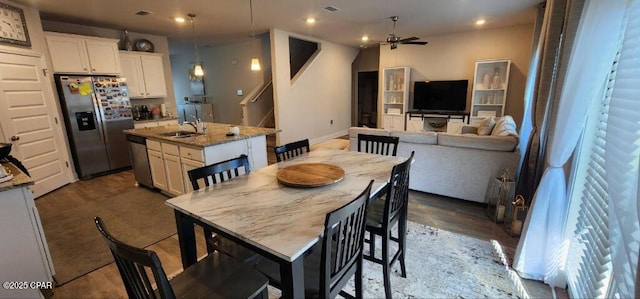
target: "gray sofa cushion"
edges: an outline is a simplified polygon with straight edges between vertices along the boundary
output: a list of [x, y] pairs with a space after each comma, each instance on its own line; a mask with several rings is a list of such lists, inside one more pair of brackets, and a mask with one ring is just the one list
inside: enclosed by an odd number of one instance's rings
[[517, 138], [510, 136], [480, 136], [468, 134], [462, 135], [442, 133], [438, 133], [438, 145], [449, 146], [465, 148], [500, 151], [513, 151], [517, 144]]
[[438, 134], [437, 132], [410, 132], [396, 131], [392, 131], [389, 136], [399, 137], [399, 142], [404, 142], [420, 144], [430, 144], [435, 145], [439, 142], [437, 138]]
[[388, 136], [390, 135], [390, 131], [386, 130], [373, 128], [355, 127], [351, 127], [349, 130], [349, 137], [352, 138], [357, 138], [357, 135], [360, 134], [377, 135]]

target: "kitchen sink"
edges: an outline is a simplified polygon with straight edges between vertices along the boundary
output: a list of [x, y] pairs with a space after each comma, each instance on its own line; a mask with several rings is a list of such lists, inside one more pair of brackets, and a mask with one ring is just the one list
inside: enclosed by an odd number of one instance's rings
[[197, 133], [192, 131], [188, 131], [178, 130], [180, 131], [175, 131], [160, 133], [159, 135], [167, 137], [184, 138], [193, 137], [199, 135], [204, 135], [201, 133]]

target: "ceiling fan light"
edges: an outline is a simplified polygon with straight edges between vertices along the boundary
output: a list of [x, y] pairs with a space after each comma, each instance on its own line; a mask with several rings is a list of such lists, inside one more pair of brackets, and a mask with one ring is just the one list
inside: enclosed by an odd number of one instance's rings
[[259, 71], [261, 70], [261, 66], [258, 58], [252, 58], [251, 61], [251, 70], [254, 71]]
[[200, 77], [204, 76], [204, 71], [202, 65], [198, 63], [197, 62], [194, 66], [194, 70], [193, 72], [195, 76]]

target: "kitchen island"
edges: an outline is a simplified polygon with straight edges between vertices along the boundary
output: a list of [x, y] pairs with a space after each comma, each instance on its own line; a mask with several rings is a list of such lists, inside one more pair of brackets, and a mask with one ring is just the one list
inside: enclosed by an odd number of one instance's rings
[[280, 131], [276, 129], [244, 126], [238, 126], [240, 134], [232, 136], [226, 136], [233, 125], [216, 123], [203, 123], [206, 128], [205, 133], [196, 133], [193, 127], [189, 125], [172, 125], [125, 130], [125, 134], [146, 138], [146, 145], [153, 186], [172, 195], [179, 195], [192, 190], [187, 172], [192, 169], [234, 158], [242, 154], [247, 155], [252, 169], [257, 169], [267, 166], [266, 136]]
[[[34, 184], [33, 180], [12, 163], [6, 162], [0, 162], [0, 167], [4, 167], [12, 177], [11, 180], [0, 182], [0, 237], [3, 241], [0, 247], [0, 279], [4, 284], [0, 291], [0, 298], [42, 298], [39, 288], [51, 289], [53, 285], [53, 277], [55, 273], [47, 243], [36, 206], [34, 201], [32, 192], [28, 187]], [[41, 282], [36, 289], [35, 282]]]

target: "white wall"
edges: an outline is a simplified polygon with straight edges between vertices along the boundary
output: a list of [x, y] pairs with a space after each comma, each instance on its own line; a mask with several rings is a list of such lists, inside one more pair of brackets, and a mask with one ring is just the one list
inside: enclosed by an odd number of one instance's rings
[[[282, 130], [278, 137], [278, 145], [302, 139], [309, 138], [312, 144], [346, 134], [351, 122], [351, 65], [358, 53], [357, 49], [332, 43], [307, 36], [300, 35], [277, 29], [271, 29], [271, 48], [273, 67], [274, 97], [276, 128]], [[290, 79], [289, 52], [289, 36], [319, 43], [320, 52], [293, 84]]]
[[[424, 46], [414, 45], [399, 45], [397, 49], [393, 50], [387, 45], [382, 45], [380, 49], [380, 77], [382, 73], [382, 68], [393, 66], [411, 66], [411, 79], [410, 108], [413, 102], [413, 82], [429, 80], [448, 80], [469, 79], [469, 88], [467, 100], [467, 112], [471, 107], [471, 94], [475, 61], [483, 59], [506, 58], [511, 59], [512, 63], [510, 74], [505, 114], [512, 115], [519, 126], [522, 118], [524, 106], [523, 100], [526, 75], [528, 71], [533, 30], [533, 24], [496, 29], [480, 30], [451, 34], [421, 37], [430, 43]], [[379, 106], [378, 111], [383, 111]]]

